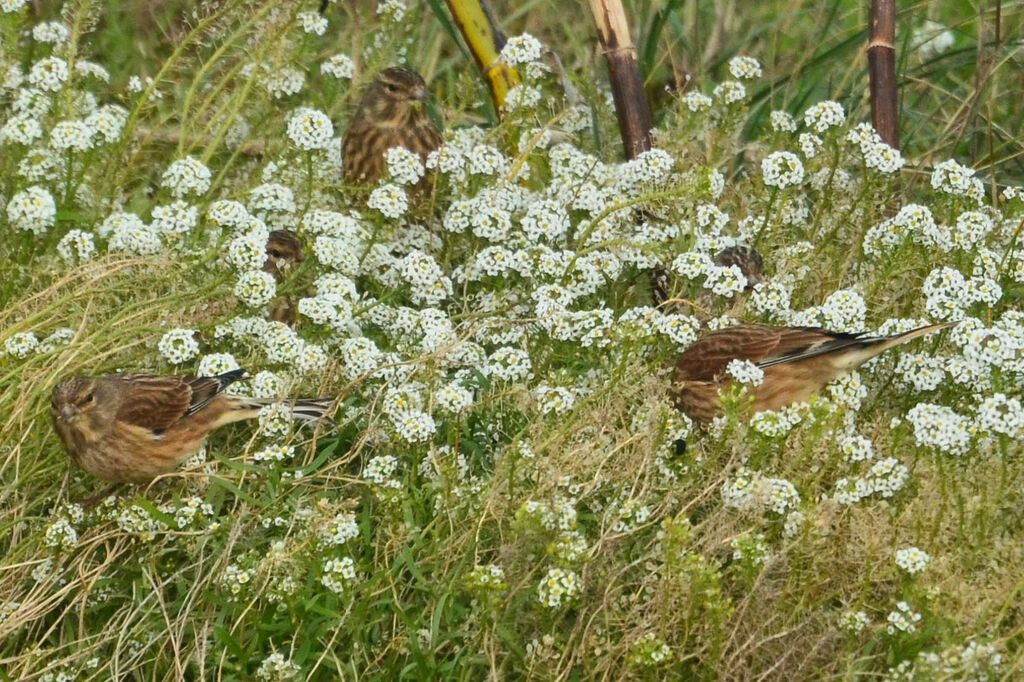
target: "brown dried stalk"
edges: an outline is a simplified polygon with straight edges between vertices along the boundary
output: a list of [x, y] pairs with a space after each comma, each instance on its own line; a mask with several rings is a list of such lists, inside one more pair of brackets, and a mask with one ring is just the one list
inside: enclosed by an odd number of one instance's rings
[[895, 0], [871, 0], [869, 15], [870, 33], [868, 55], [870, 95], [873, 125], [878, 133], [889, 146], [895, 149], [899, 149], [898, 122], [898, 105], [895, 66]]

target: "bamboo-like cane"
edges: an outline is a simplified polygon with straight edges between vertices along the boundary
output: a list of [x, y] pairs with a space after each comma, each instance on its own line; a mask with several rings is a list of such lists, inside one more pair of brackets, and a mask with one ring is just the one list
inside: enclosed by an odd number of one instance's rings
[[885, 142], [894, 149], [899, 149], [898, 122], [898, 105], [895, 66], [895, 0], [871, 0], [869, 14], [870, 34], [868, 50], [869, 81], [872, 116], [874, 128]]
[[[631, 38], [627, 19], [621, 0], [590, 0], [590, 8], [595, 20], [608, 67], [620, 132], [627, 158], [633, 159], [643, 152], [650, 150], [652, 146], [651, 130], [653, 126], [651, 108], [646, 96], [636, 50]], [[651, 273], [651, 284], [654, 303], [659, 306], [669, 300], [670, 278], [668, 272], [659, 264]]]
[[478, 66], [488, 82], [494, 104], [499, 116], [503, 114], [507, 92], [521, 82], [517, 71], [499, 59], [499, 54], [505, 43], [505, 38], [496, 24], [484, 0], [446, 0], [455, 22], [463, 36]]
[[627, 158], [632, 159], [651, 148], [652, 113], [644, 89], [635, 46], [631, 39], [626, 15], [620, 0], [590, 0], [590, 7], [596, 23], [608, 68], [620, 131]]

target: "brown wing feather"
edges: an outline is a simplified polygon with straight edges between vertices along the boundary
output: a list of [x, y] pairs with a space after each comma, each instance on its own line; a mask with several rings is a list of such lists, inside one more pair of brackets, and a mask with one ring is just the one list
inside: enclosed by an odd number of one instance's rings
[[176, 376], [138, 374], [117, 376], [122, 385], [125, 397], [116, 417], [121, 422], [138, 426], [157, 432], [165, 431], [183, 418], [196, 413], [205, 407], [230, 384], [244, 375], [244, 370], [234, 370], [214, 377]]
[[866, 339], [864, 334], [854, 334], [828, 331], [820, 328], [800, 327], [778, 328], [779, 343], [773, 354], [758, 361], [763, 367], [810, 358], [848, 347], [865, 343]]
[[191, 390], [191, 400], [185, 414], [190, 415], [196, 413], [207, 405], [233, 381], [234, 377], [228, 377], [234, 372], [214, 377], [202, 377], [186, 376], [182, 378], [188, 385]]
[[715, 331], [702, 337], [682, 354], [677, 361], [676, 380], [693, 381], [713, 381], [724, 371], [731, 360], [739, 359], [757, 363], [775, 353], [782, 338], [781, 329], [760, 325], [737, 325]]
[[187, 381], [191, 377], [132, 374], [117, 377], [123, 388], [125, 399], [116, 416], [118, 421], [159, 432], [167, 429], [184, 416], [192, 403], [193, 390]]

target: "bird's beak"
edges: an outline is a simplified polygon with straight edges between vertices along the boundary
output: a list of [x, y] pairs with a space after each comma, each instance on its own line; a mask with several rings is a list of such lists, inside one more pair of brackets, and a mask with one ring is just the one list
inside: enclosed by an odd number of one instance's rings
[[75, 409], [71, 406], [66, 406], [60, 409], [60, 417], [65, 421], [69, 421], [75, 413]]
[[426, 100], [426, 92], [424, 88], [418, 87], [413, 91], [413, 96], [415, 100], [422, 102]]

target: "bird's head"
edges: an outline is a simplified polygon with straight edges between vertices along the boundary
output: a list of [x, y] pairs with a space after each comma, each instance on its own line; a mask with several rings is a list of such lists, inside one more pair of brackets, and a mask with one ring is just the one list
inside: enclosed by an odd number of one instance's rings
[[269, 235], [266, 247], [267, 257], [263, 269], [272, 274], [279, 282], [283, 277], [285, 272], [293, 265], [303, 260], [303, 240], [291, 230], [273, 230]]
[[750, 246], [732, 246], [724, 249], [715, 256], [714, 263], [721, 267], [737, 266], [747, 281], [747, 290], [752, 289], [755, 285], [764, 281], [764, 261], [760, 253]]
[[411, 110], [419, 110], [427, 95], [425, 80], [416, 72], [404, 67], [391, 67], [382, 71], [374, 80], [364, 95], [361, 105], [364, 115], [368, 115], [381, 124], [392, 123], [396, 125], [401, 124], [406, 118]]
[[51, 405], [51, 414], [59, 431], [73, 430], [88, 441], [101, 435], [98, 427], [107, 421], [109, 410], [116, 406], [116, 400], [111, 400], [112, 396], [107, 395], [112, 387], [91, 377], [76, 376], [63, 380], [53, 389]]

